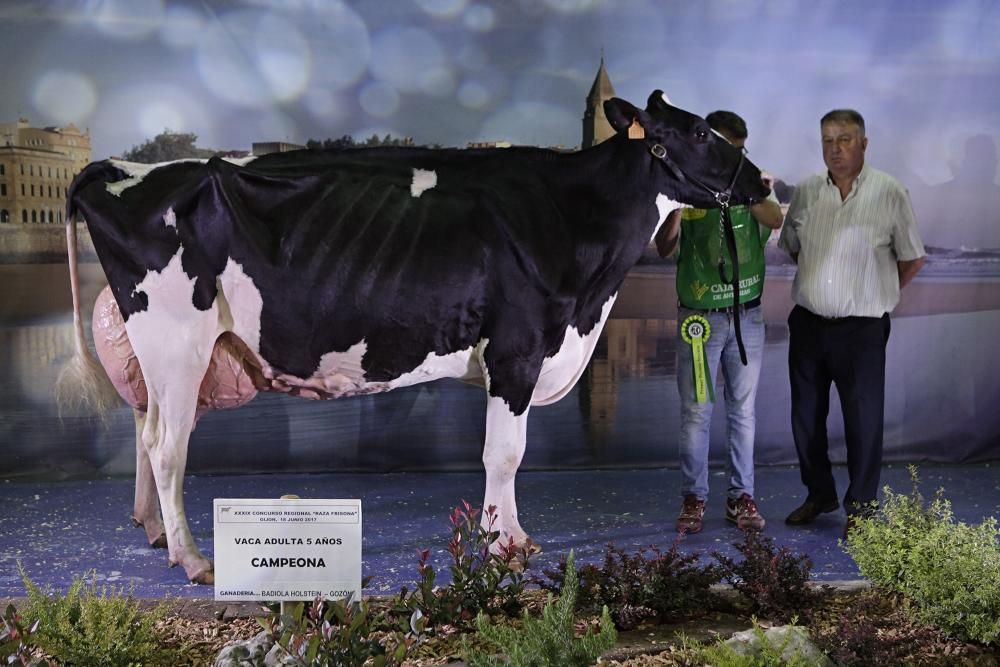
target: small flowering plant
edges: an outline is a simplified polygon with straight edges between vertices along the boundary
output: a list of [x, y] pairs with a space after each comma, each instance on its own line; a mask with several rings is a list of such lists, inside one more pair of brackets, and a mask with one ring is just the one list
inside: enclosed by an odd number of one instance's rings
[[531, 543], [518, 547], [510, 540], [499, 544], [500, 533], [495, 527], [498, 519], [495, 505], [488, 507], [483, 518], [479, 510], [463, 499], [449, 516], [452, 532], [447, 549], [451, 562], [450, 568], [451, 582], [444, 588], [435, 585], [437, 574], [430, 562], [430, 549], [419, 550], [417, 567], [420, 579], [412, 593], [404, 586], [397, 597], [397, 610], [411, 612], [410, 623], [412, 633], [421, 634], [428, 626], [469, 626], [479, 612], [494, 615], [518, 616], [522, 608], [520, 597], [527, 583], [523, 575], [533, 548]]

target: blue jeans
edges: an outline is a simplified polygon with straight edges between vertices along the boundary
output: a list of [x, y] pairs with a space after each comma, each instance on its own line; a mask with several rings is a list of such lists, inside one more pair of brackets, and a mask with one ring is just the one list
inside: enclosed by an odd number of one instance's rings
[[762, 306], [747, 310], [740, 308], [741, 330], [748, 361], [747, 367], [741, 364], [732, 314], [725, 312], [707, 312], [678, 307], [678, 384], [681, 406], [681, 425], [679, 453], [683, 495], [693, 494], [704, 500], [708, 494], [709, 433], [714, 403], [699, 403], [695, 400], [692, 349], [680, 336], [680, 325], [689, 315], [698, 314], [709, 320], [711, 331], [705, 348], [710, 370], [709, 380], [714, 382], [721, 362], [727, 418], [727, 473], [729, 477], [728, 496], [735, 499], [744, 493], [754, 495], [754, 473], [755, 399], [761, 367], [765, 335]]

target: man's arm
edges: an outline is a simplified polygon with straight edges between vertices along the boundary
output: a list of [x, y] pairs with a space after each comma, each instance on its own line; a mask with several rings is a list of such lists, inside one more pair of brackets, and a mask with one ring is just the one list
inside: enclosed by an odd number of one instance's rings
[[656, 234], [654, 240], [658, 253], [662, 258], [666, 258], [675, 250], [678, 243], [680, 232], [681, 213], [682, 209], [678, 208], [671, 212]]
[[901, 289], [910, 283], [923, 266], [925, 262], [926, 257], [920, 257], [913, 260], [897, 262], [897, 267], [899, 279], [899, 287]]
[[766, 199], [751, 206], [750, 209], [751, 213], [758, 223], [771, 229], [777, 229], [781, 227], [783, 220], [783, 215], [780, 207], [778, 203], [769, 199]]

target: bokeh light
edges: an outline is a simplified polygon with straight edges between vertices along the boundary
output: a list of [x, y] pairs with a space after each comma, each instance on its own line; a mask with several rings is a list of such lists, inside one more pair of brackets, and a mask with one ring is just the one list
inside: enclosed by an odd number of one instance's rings
[[380, 118], [392, 116], [399, 108], [399, 95], [393, 87], [383, 82], [371, 82], [362, 88], [359, 95], [359, 100], [362, 107], [368, 114]]
[[310, 79], [311, 65], [310, 47], [297, 27], [284, 18], [274, 14], [262, 16], [256, 27], [256, 45], [255, 54], [262, 75], [276, 99], [283, 102], [295, 99], [304, 92]]
[[489, 62], [489, 57], [485, 49], [478, 43], [473, 42], [465, 45], [459, 52], [458, 59], [458, 64], [463, 68], [467, 70], [479, 70], [487, 66]]
[[326, 123], [333, 123], [342, 121], [346, 116], [336, 95], [329, 90], [320, 88], [312, 88], [306, 92], [302, 99], [305, 108], [313, 117]]
[[415, 0], [416, 4], [427, 13], [438, 18], [452, 18], [462, 13], [466, 4], [466, 0]]
[[427, 92], [434, 95], [441, 91], [435, 82], [442, 81], [451, 67], [444, 49], [439, 41], [429, 31], [416, 27], [394, 25], [379, 31], [373, 38], [371, 69], [373, 75], [401, 92]]
[[85, 122], [97, 105], [98, 95], [96, 86], [89, 77], [81, 73], [62, 70], [50, 70], [42, 75], [35, 86], [33, 94], [33, 102], [36, 110], [45, 117], [53, 119], [59, 125]]
[[310, 88], [320, 88], [335, 92], [343, 90], [359, 82], [369, 66], [372, 48], [368, 26], [355, 10], [341, 3], [332, 1], [322, 3], [313, 13], [306, 17], [298, 17], [298, 23], [305, 33], [312, 47], [313, 71]]
[[487, 32], [493, 29], [495, 25], [496, 19], [495, 13], [492, 7], [481, 4], [475, 4], [468, 7], [463, 16], [463, 21], [466, 27], [479, 32]]
[[487, 106], [490, 101], [489, 91], [480, 83], [474, 80], [470, 80], [462, 83], [458, 90], [458, 100], [464, 107], [472, 109], [481, 109]]
[[167, 8], [163, 23], [160, 32], [160, 38], [166, 45], [179, 49], [184, 49], [192, 47], [197, 44], [205, 27], [206, 23], [202, 15], [191, 8], [183, 6], [172, 6]]
[[143, 83], [118, 90], [101, 100], [90, 127], [93, 136], [115, 136], [112, 147], [106, 152], [96, 148], [92, 159], [98, 160], [114, 155], [118, 155], [153, 138], [166, 129], [176, 132], [190, 132], [196, 134], [198, 147], [229, 148], [218, 126], [221, 120], [215, 112], [209, 113], [197, 98], [189, 94], [185, 87], [175, 84]]
[[147, 104], [138, 110], [137, 117], [140, 131], [147, 137], [154, 137], [166, 129], [179, 132], [187, 130], [184, 114], [171, 103], [163, 101], [158, 101]]
[[83, 14], [98, 30], [109, 36], [123, 39], [140, 40], [161, 29], [165, 13], [164, 0], [89, 0], [87, 7]]
[[256, 10], [243, 10], [222, 15], [203, 34], [196, 51], [196, 65], [204, 85], [217, 97], [230, 103], [247, 107], [265, 107], [272, 102], [267, 84], [256, 65], [256, 57], [252, 49], [256, 41], [258, 23], [266, 15]]
[[544, 0], [544, 5], [553, 10], [564, 13], [580, 13], [588, 11], [596, 7], [599, 0]]

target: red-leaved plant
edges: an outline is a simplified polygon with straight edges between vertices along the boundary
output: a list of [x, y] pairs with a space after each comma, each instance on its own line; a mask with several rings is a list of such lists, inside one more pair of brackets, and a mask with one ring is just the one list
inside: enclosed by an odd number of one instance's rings
[[495, 505], [487, 508], [484, 521], [480, 521], [480, 510], [463, 499], [449, 517], [453, 534], [448, 543], [451, 580], [446, 587], [435, 586], [437, 573], [430, 561], [430, 549], [418, 550], [418, 573], [421, 578], [412, 592], [403, 586], [394, 605], [397, 612], [410, 612], [410, 631], [419, 635], [430, 627], [453, 626], [468, 626], [480, 611], [490, 615], [501, 614], [513, 617], [519, 614], [522, 607], [520, 598], [526, 584], [523, 574], [532, 552], [531, 543], [518, 547], [510, 539], [506, 544], [498, 543], [500, 533], [495, 528], [497, 517]]

